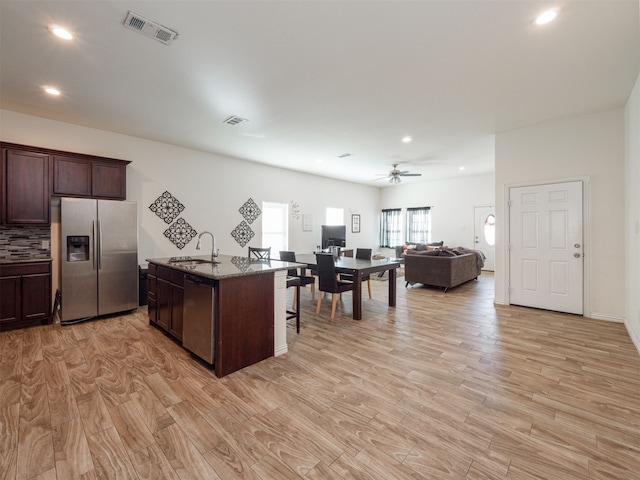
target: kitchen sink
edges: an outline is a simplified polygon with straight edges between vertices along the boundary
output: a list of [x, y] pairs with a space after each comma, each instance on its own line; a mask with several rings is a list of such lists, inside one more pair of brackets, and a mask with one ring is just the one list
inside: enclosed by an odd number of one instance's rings
[[216, 264], [221, 262], [199, 259], [190, 259], [188, 260], [181, 260], [169, 262], [173, 265], [175, 265], [185, 267], [194, 267], [201, 264]]

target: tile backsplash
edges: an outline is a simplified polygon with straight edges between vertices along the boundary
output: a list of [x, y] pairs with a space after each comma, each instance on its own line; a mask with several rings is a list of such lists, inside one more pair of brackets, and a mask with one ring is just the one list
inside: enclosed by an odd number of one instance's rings
[[[37, 258], [51, 258], [51, 231], [50, 227], [17, 227], [0, 227], [0, 260], [9, 260]], [[42, 248], [44, 241], [48, 247]]]

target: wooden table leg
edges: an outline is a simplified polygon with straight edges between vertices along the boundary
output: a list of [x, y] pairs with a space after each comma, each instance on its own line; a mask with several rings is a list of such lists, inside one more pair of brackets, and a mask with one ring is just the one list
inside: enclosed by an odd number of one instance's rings
[[390, 268], [389, 271], [389, 306], [396, 306], [396, 268]]
[[362, 283], [361, 274], [357, 271], [353, 271], [353, 283], [352, 297], [353, 307], [352, 305], [353, 313], [353, 319], [357, 320], [361, 320], [362, 316], [361, 293], [362, 289], [361, 287]]

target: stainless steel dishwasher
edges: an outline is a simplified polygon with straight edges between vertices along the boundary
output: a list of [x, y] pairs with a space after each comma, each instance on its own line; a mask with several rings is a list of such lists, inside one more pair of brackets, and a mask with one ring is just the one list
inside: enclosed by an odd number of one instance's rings
[[208, 282], [206, 278], [190, 275], [185, 275], [184, 288], [183, 319], [183, 336], [182, 343], [185, 348], [213, 366], [215, 355], [215, 344], [214, 340], [215, 330], [215, 319], [214, 308], [215, 289], [212, 281]]

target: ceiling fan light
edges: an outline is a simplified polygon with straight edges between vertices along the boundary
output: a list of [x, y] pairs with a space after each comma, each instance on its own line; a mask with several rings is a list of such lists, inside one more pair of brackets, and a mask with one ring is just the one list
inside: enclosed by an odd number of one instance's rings
[[398, 176], [393, 176], [389, 179], [389, 183], [394, 184], [398, 184], [402, 181], [401, 180]]

